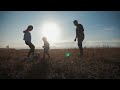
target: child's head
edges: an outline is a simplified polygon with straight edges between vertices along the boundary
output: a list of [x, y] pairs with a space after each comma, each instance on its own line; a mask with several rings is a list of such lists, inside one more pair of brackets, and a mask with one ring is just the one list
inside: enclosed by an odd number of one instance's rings
[[47, 41], [47, 38], [45, 37], [42, 38], [43, 41]]
[[28, 31], [32, 31], [33, 30], [33, 26], [31, 25], [29, 25], [26, 30], [23, 31], [23, 33], [26, 33]]
[[27, 31], [32, 31], [33, 30], [33, 26], [31, 25], [30, 24], [27, 28]]

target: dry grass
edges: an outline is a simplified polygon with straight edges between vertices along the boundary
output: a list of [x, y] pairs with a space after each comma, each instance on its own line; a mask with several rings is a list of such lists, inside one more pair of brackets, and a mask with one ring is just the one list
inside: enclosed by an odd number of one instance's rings
[[[85, 48], [84, 50], [84, 54], [85, 53], [83, 58], [79, 58], [79, 50], [75, 49], [58, 49], [50, 50], [51, 59], [42, 60], [42, 59], [25, 60], [21, 58], [26, 56], [28, 51], [26, 50], [4, 50], [0, 50], [0, 79], [120, 79], [120, 48]], [[71, 54], [72, 55], [68, 58], [65, 57], [66, 52], [70, 52]], [[43, 50], [37, 50], [40, 51], [42, 57]]]

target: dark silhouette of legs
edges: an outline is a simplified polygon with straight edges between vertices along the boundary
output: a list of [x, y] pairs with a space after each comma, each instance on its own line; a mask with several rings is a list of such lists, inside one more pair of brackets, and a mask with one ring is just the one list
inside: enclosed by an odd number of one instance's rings
[[80, 36], [82, 37], [78, 37], [78, 45], [80, 52], [80, 57], [84, 56], [83, 55], [83, 50], [82, 43], [84, 39], [84, 36]]
[[45, 53], [44, 51], [43, 59], [45, 59]]
[[27, 57], [29, 57], [31, 54], [31, 52], [33, 56], [34, 55], [34, 51], [35, 47], [32, 43], [28, 42], [30, 43], [27, 42], [26, 43], [30, 48], [29, 52], [28, 53]]
[[30, 49], [27, 56], [28, 58], [30, 56], [32, 51], [30, 50], [32, 49]]
[[44, 53], [43, 58], [44, 60], [45, 58], [46, 53], [49, 59], [50, 57], [50, 56], [48, 52], [49, 49], [44, 49]]
[[48, 52], [45, 54], [47, 54], [50, 59], [50, 56]]
[[50, 58], [50, 56], [48, 52], [46, 53], [45, 54], [44, 52], [43, 59], [45, 59], [45, 55], [47, 54], [48, 58]]
[[80, 55], [83, 56], [83, 51], [82, 42], [79, 42], [78, 47], [79, 45]]

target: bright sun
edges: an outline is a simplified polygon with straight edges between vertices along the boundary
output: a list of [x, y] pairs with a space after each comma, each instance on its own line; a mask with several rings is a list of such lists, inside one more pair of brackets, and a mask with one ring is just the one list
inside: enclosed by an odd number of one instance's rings
[[42, 35], [46, 37], [47, 37], [48, 40], [54, 42], [59, 40], [60, 38], [60, 28], [57, 23], [51, 22], [47, 22], [43, 24], [42, 29]]

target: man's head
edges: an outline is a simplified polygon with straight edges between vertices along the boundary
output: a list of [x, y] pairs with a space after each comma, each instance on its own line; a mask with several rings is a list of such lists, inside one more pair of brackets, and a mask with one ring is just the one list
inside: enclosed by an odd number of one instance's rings
[[76, 20], [73, 21], [73, 22], [76, 27], [78, 25], [78, 21]]

